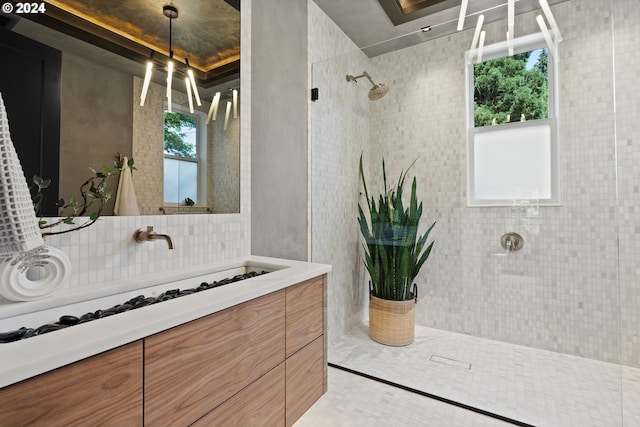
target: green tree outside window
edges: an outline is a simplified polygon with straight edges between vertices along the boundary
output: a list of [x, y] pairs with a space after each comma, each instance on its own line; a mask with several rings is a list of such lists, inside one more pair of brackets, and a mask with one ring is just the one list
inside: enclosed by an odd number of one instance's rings
[[[474, 65], [474, 122], [476, 127], [519, 121], [523, 116], [527, 120], [548, 118], [549, 107], [548, 93], [547, 49], [541, 49], [491, 60]], [[533, 66], [528, 66], [529, 60], [534, 53], [539, 56]]]
[[165, 111], [164, 128], [164, 152], [168, 154], [189, 158], [196, 158], [195, 146], [185, 141], [186, 134], [184, 130], [195, 130], [197, 127], [197, 117], [177, 112], [171, 112]]

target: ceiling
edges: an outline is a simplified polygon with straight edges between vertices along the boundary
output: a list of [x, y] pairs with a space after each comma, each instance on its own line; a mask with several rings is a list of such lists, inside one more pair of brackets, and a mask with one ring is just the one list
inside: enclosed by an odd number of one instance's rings
[[[368, 57], [372, 57], [451, 34], [456, 32], [460, 10], [461, 0], [313, 0]], [[463, 30], [475, 28], [478, 15], [484, 14], [486, 23], [507, 19], [507, 0], [469, 0]], [[515, 0], [515, 15], [541, 9], [538, 0]], [[547, 0], [550, 6], [567, 0]], [[430, 31], [423, 32], [422, 27], [431, 27]]]
[[[47, 0], [47, 14], [22, 15], [31, 20], [97, 46], [115, 54], [141, 63], [146, 62], [151, 52], [155, 52], [154, 59], [164, 62], [169, 55], [169, 19], [163, 13], [162, 6], [169, 4], [178, 8], [179, 16], [172, 23], [172, 47], [175, 59], [184, 63], [187, 56], [201, 87], [208, 88], [238, 77], [240, 65], [240, 0], [141, 0], [119, 1], [95, 0]], [[367, 56], [372, 57], [451, 34], [456, 33], [461, 0], [313, 0]], [[469, 0], [464, 26], [465, 30], [474, 28], [479, 14], [485, 15], [485, 24], [507, 18], [507, 0]], [[515, 13], [520, 14], [540, 9], [538, 0], [515, 0]], [[568, 0], [547, 0], [552, 5]], [[421, 31], [428, 26], [430, 31]]]
[[[240, 43], [240, 21], [239, 0], [169, 0], [165, 1], [151, 0], [119, 1], [91, 0], [46, 0], [46, 14], [21, 15], [31, 20], [90, 43], [117, 54], [139, 62], [147, 62], [153, 50], [154, 60], [165, 61], [169, 56], [169, 32], [171, 20], [172, 49], [175, 60], [184, 63], [188, 60], [200, 84], [205, 87], [237, 75], [239, 71]], [[163, 14], [163, 5], [172, 5], [178, 9], [178, 17], [172, 20]]]

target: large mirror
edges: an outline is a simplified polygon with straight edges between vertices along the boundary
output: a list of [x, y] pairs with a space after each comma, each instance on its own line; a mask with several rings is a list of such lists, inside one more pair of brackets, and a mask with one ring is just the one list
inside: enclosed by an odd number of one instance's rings
[[[74, 32], [18, 16], [4, 26], [4, 30], [60, 51], [59, 92], [59, 151], [48, 155], [41, 149], [18, 150], [24, 167], [36, 160], [25, 157], [39, 157], [42, 163], [58, 162], [58, 180], [49, 187], [48, 206], [43, 206], [45, 216], [55, 215], [59, 211], [51, 204], [60, 199], [79, 198], [81, 184], [104, 166], [112, 167], [126, 157], [134, 160], [131, 185], [119, 187], [120, 176], [111, 177], [107, 183], [113, 194], [101, 215], [113, 215], [116, 201], [121, 206], [134, 193], [139, 214], [148, 215], [187, 213], [236, 213], [240, 211], [240, 146], [239, 65], [239, 37], [239, 12], [231, 0], [191, 0], [187, 2], [172, 2], [181, 12], [176, 20], [163, 15], [162, 3], [144, 4], [145, 12], [154, 11], [155, 29], [163, 38], [156, 43], [166, 46], [155, 51], [145, 46], [140, 50], [154, 61], [154, 70], [146, 92], [144, 106], [140, 105], [145, 75], [145, 61], [121, 46], [114, 48], [114, 39], [98, 42], [88, 37], [78, 37]], [[202, 37], [203, 25], [207, 25], [206, 34], [213, 39], [224, 34], [235, 47], [212, 58], [203, 58], [197, 36]], [[12, 114], [24, 100], [10, 99], [4, 92], [27, 93], [34, 80], [19, 75], [17, 80], [0, 83], [12, 128]], [[176, 68], [181, 67], [184, 71], [173, 75], [170, 106], [167, 96], [167, 70], [170, 24]], [[190, 55], [201, 105], [197, 105], [195, 91], [187, 89], [184, 78], [187, 68], [183, 57]], [[199, 7], [216, 7], [217, 19], [224, 19], [226, 29], [212, 30], [216, 24], [204, 21]], [[151, 21], [139, 10], [126, 12], [129, 20]], [[64, 2], [85, 7], [101, 7], [101, 2]], [[138, 43], [145, 37], [130, 25], [132, 34], [128, 37]], [[107, 10], [101, 10], [103, 20], [114, 19]], [[12, 137], [16, 146], [23, 142], [12, 130]], [[117, 215], [127, 215], [134, 211], [121, 208]], [[45, 167], [38, 170], [55, 175], [56, 171]], [[3, 60], [14, 52], [5, 49], [2, 53]], [[221, 51], [223, 45], [219, 43], [211, 48]], [[223, 66], [205, 64], [215, 60]], [[49, 12], [57, 9], [48, 2]]]

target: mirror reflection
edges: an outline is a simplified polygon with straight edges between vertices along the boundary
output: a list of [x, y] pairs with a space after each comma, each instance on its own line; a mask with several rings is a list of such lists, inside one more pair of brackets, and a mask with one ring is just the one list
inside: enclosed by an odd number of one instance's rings
[[[186, 93], [174, 93], [170, 112], [165, 97], [166, 87], [156, 84], [150, 84], [144, 108], [133, 107], [133, 154], [136, 170], [134, 174], [136, 178], [135, 191], [142, 214], [186, 212], [193, 213], [228, 213], [239, 212], [239, 119], [233, 117], [233, 89], [221, 91], [215, 116], [209, 116], [212, 104], [203, 100], [201, 108], [194, 105], [194, 112], [190, 113]], [[141, 78], [133, 78], [133, 94], [139, 94], [143, 84]]]
[[[59, 179], [45, 191], [51, 191], [44, 211], [48, 217], [56, 214], [55, 200], [78, 198], [81, 184], [92, 175], [92, 169], [99, 172], [105, 166], [112, 168], [125, 157], [134, 159], [131, 188], [119, 188], [117, 176], [110, 179], [108, 186], [114, 192], [101, 215], [113, 215], [115, 201], [126, 192], [128, 201], [134, 193], [139, 214], [146, 215], [185, 213], [236, 213], [240, 211], [239, 106], [239, 74], [228, 75], [205, 86], [197, 83], [201, 106], [194, 102], [192, 111], [183, 77], [176, 74], [173, 79], [170, 106], [167, 96], [167, 71], [156, 66], [146, 92], [144, 107], [139, 105], [144, 82], [145, 65], [76, 39], [26, 19], [20, 19], [9, 29], [12, 33], [60, 51], [59, 94], [59, 124], [60, 146], [58, 163]], [[28, 92], [29, 79], [14, 80], [10, 83], [0, 83], [0, 90], [5, 98], [13, 132], [12, 107], [21, 102], [8, 100], [4, 93], [12, 90], [7, 86], [23, 86], [17, 91]], [[19, 150], [19, 136], [13, 136], [26, 175], [30, 160], [22, 157], [41, 154], [36, 150]], [[121, 209], [118, 214], [127, 215], [130, 211]]]

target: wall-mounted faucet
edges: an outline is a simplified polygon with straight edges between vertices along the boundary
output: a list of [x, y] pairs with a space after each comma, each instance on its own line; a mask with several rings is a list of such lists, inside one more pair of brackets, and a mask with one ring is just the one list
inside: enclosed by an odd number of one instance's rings
[[157, 240], [166, 240], [169, 249], [174, 249], [174, 243], [172, 239], [169, 235], [156, 233], [153, 229], [153, 226], [147, 226], [146, 232], [139, 228], [134, 234], [134, 240], [137, 242], [143, 242]]

